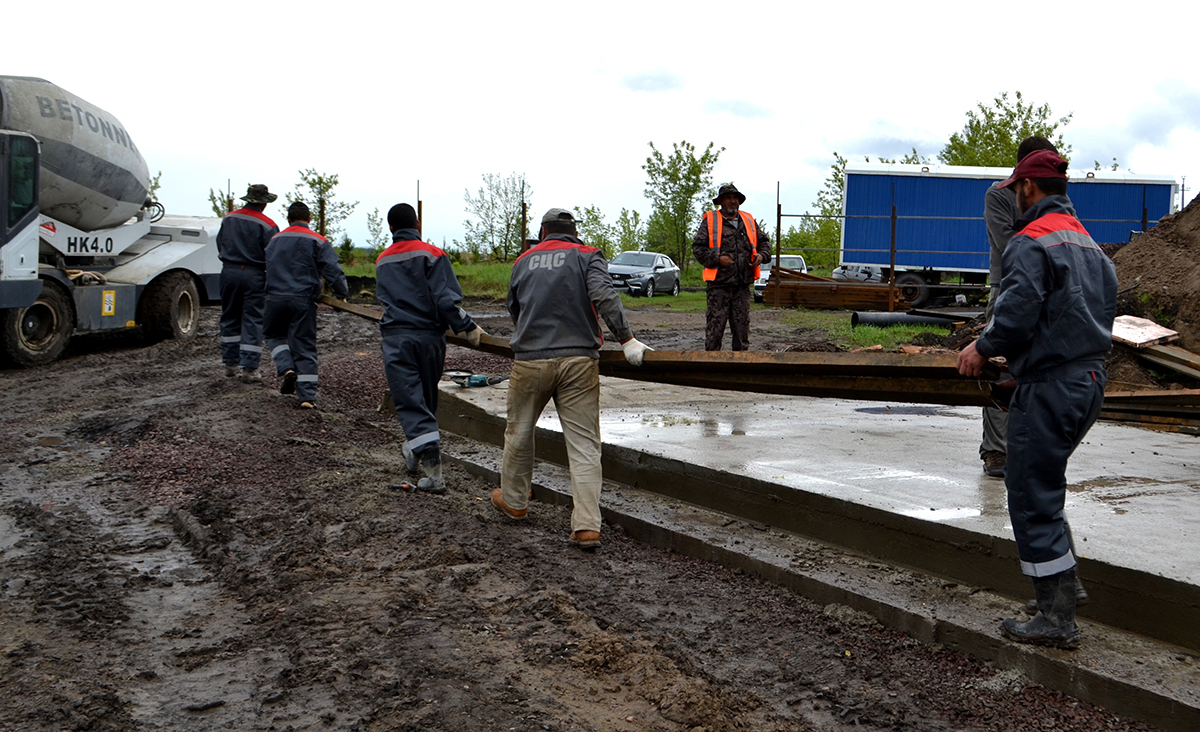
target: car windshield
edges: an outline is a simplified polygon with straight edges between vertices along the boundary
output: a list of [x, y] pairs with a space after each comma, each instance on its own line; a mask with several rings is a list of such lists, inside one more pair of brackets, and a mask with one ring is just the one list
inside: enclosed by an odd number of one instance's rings
[[652, 267], [655, 263], [656, 255], [652, 253], [629, 251], [625, 251], [617, 255], [611, 262], [614, 264]]
[[800, 269], [803, 265], [804, 261], [802, 256], [794, 255], [780, 255], [779, 260], [779, 265], [784, 268], [793, 269]]

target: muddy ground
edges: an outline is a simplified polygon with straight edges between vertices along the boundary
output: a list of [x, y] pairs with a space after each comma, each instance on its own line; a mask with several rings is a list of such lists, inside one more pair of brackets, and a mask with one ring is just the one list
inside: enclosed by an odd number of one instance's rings
[[[367, 321], [321, 309], [319, 411], [307, 413], [277, 392], [273, 376], [253, 387], [223, 376], [217, 353], [216, 310], [207, 307], [199, 339], [146, 345], [135, 338], [81, 339], [61, 361], [42, 369], [0, 373], [0, 730], [826, 730], [847, 727], [906, 730], [1125, 730], [1146, 728], [941, 648], [924, 646], [843, 607], [822, 607], [767, 584], [706, 563], [641, 545], [615, 531], [605, 531], [603, 547], [590, 553], [569, 546], [567, 510], [539, 505], [526, 525], [509, 524], [487, 502], [492, 485], [452, 468], [446, 497], [412, 494], [388, 488], [404, 477], [397, 424], [376, 410], [383, 385], [376, 330]], [[631, 315], [638, 337], [659, 348], [699, 348], [703, 315], [644, 311]], [[824, 348], [821, 338], [781, 326], [766, 311], [754, 313], [754, 348]], [[448, 366], [497, 371], [507, 366], [452, 347]], [[480, 321], [494, 334], [506, 335], [506, 322], [495, 309]]]

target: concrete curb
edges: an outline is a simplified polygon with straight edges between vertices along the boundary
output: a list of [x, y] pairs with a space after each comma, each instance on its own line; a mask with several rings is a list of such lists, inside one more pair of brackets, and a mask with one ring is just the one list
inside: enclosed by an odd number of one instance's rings
[[[988, 590], [945, 581], [947, 573], [880, 565], [894, 560], [886, 549], [899, 547], [904, 558], [942, 541], [951, 549], [936, 549], [936, 555], [963, 554], [959, 562], [977, 562], [984, 567], [971, 575], [996, 571], [1015, 576], [1015, 546], [1005, 553], [1003, 541], [969, 536], [962, 530], [923, 533], [908, 524], [889, 526], [862, 507], [839, 514], [826, 506], [805, 523], [826, 523], [830, 528], [809, 540], [807, 533], [779, 525], [780, 516], [815, 507], [787, 506], [784, 496], [772, 500], [737, 478], [620, 448], [605, 447], [606, 489], [603, 510], [606, 522], [645, 543], [754, 575], [821, 604], [837, 603], [872, 615], [887, 627], [905, 632], [922, 642], [943, 645], [1004, 668], [1019, 671], [1029, 680], [1084, 701], [1168, 730], [1200, 730], [1200, 657], [1184, 650], [1101, 625], [1084, 623], [1084, 649], [1074, 652], [1026, 646], [1001, 640], [996, 629], [1000, 618], [1013, 613], [1020, 602]], [[438, 416], [442, 428], [494, 446], [502, 443], [504, 420], [444, 393]], [[557, 464], [537, 466], [546, 479], [534, 485], [535, 498], [546, 503], [571, 504], [561, 433], [538, 430], [538, 457]], [[666, 482], [707, 485], [700, 498], [708, 501], [724, 490], [723, 506], [739, 506], [736, 517], [695, 500], [697, 490], [684, 496], [675, 491], [639, 490], [620, 479], [631, 476], [644, 485], [667, 473]], [[444, 448], [445, 461], [498, 484], [499, 449], [486, 448], [466, 457]], [[835, 530], [885, 534], [859, 540], [866, 548], [832, 549], [821, 536]], [[825, 568], [810, 558], [834, 551], [838, 557]], [[896, 573], [904, 574], [903, 591], [893, 586]], [[1023, 583], [1011, 597], [1021, 599], [1028, 590]], [[1106, 593], [1102, 603], [1121, 602]], [[739, 508], [747, 500], [752, 510]]]

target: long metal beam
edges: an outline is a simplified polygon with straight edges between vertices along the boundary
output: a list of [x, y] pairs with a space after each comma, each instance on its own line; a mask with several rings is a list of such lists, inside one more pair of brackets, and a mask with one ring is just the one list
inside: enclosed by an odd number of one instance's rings
[[[1000, 377], [994, 370], [982, 379], [962, 377], [957, 371], [955, 353], [896, 353], [882, 352], [834, 353], [730, 351], [648, 351], [641, 367], [630, 366], [619, 351], [601, 351], [599, 366], [601, 375], [680, 386], [787, 395], [956, 406], [998, 406], [991, 380]], [[1200, 426], [1200, 390], [1111, 393], [1106, 396], [1102, 417], [1124, 421], [1136, 421], [1162, 429], [1189, 431]], [[473, 348], [464, 337], [447, 332], [447, 342], [512, 359], [513, 352], [507, 340], [487, 335]], [[379, 320], [380, 312], [326, 296], [321, 302], [368, 319]]]

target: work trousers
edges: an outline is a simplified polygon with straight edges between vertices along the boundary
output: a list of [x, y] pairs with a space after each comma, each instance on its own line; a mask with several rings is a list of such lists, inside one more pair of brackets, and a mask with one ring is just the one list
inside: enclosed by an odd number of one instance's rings
[[720, 351], [727, 321], [731, 332], [731, 349], [735, 351], [748, 351], [750, 299], [750, 292], [747, 286], [715, 286], [709, 285], [706, 291], [707, 308], [706, 312], [705, 351]]
[[553, 399], [560, 421], [567, 450], [573, 494], [572, 531], [600, 531], [601, 525], [599, 502], [602, 482], [599, 416], [599, 377], [598, 360], [589, 357], [578, 356], [514, 362], [508, 391], [506, 424], [501, 477], [501, 486], [504, 503], [514, 509], [526, 509], [531, 484], [535, 450], [534, 438], [537, 422], [545, 405]]
[[1018, 384], [1011, 402], [1008, 427], [1008, 450], [1005, 479], [1010, 514], [1023, 573], [1033, 577], [1049, 576], [1074, 568], [1075, 561], [1063, 515], [1066, 489], [1065, 473], [1069, 458], [1099, 415], [1107, 376], [1103, 370], [1082, 372], [1051, 381]]
[[[1007, 453], [1007, 439], [1008, 413], [1001, 409], [987, 407], [983, 409], [983, 435], [979, 450], [981, 460], [986, 452], [998, 452]], [[985, 311], [986, 322], [990, 324], [994, 308], [994, 303], [1000, 288], [993, 286]]]
[[441, 443], [436, 414], [439, 390], [438, 385], [444, 366], [446, 347], [445, 336], [441, 333], [412, 332], [401, 334], [382, 335], [382, 354], [386, 378], [397, 416], [405, 435], [407, 444], [414, 453], [419, 454]]
[[259, 368], [263, 342], [263, 314], [265, 291], [265, 273], [263, 269], [245, 265], [225, 264], [222, 269], [220, 277], [220, 291], [222, 310], [220, 321], [220, 341], [222, 360], [226, 365], [240, 365], [243, 369], [253, 370]]
[[279, 376], [292, 369], [297, 373], [296, 395], [299, 402], [316, 400], [318, 375], [316, 303], [306, 298], [277, 298], [267, 297], [265, 302], [264, 319], [264, 337]]
[[986, 407], [982, 409], [983, 421], [983, 435], [979, 450], [981, 459], [988, 452], [998, 452], [1007, 453], [1008, 412], [995, 408]]

